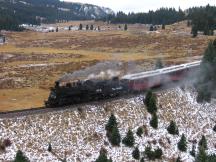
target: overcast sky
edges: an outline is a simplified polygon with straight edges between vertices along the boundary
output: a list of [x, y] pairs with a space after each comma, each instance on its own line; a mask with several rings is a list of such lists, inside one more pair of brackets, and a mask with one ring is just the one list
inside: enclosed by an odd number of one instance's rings
[[151, 10], [155, 10], [161, 7], [174, 7], [178, 9], [180, 5], [181, 9], [185, 9], [192, 6], [200, 6], [207, 5], [208, 3], [212, 5], [216, 5], [216, 0], [63, 0], [66, 1], [77, 2], [93, 4], [101, 6], [108, 7], [112, 9], [116, 12], [118, 11], [131, 12], [145, 12]]

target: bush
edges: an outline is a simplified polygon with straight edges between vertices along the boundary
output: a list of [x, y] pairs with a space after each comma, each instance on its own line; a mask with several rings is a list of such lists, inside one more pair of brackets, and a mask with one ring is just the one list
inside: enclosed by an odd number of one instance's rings
[[137, 146], [132, 153], [133, 158], [137, 160], [141, 159], [140, 158], [140, 152]]
[[155, 158], [157, 159], [161, 159], [161, 158], [163, 154], [162, 149], [158, 148], [155, 150]]
[[130, 129], [127, 133], [126, 137], [122, 140], [122, 143], [129, 147], [133, 147], [134, 145], [135, 140], [133, 134], [133, 133]]
[[143, 133], [143, 128], [141, 127], [140, 126], [137, 130], [136, 135], [137, 133], [137, 136], [141, 137]]

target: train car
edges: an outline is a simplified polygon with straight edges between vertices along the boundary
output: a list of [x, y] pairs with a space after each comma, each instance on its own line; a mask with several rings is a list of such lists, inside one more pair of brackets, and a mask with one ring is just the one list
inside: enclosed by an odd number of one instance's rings
[[127, 80], [128, 80], [128, 86], [130, 89], [130, 91], [143, 91], [150, 88], [156, 87], [169, 82], [177, 81], [182, 80], [185, 78], [192, 72], [194, 73], [198, 68], [200, 64], [200, 61], [184, 64], [178, 65], [164, 68], [150, 71], [133, 74], [126, 75], [121, 78]]

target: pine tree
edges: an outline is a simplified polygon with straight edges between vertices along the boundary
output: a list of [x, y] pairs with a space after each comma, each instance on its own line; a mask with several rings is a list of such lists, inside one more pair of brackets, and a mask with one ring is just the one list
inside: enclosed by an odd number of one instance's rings
[[147, 146], [145, 149], [144, 153], [147, 157], [149, 160], [155, 160], [155, 155], [154, 151], [151, 150], [151, 147]]
[[164, 67], [162, 62], [161, 59], [157, 59], [156, 63], [155, 64], [155, 69], [160, 69]]
[[94, 28], [94, 26], [92, 24], [90, 27], [90, 30], [93, 30]]
[[196, 156], [195, 145], [193, 145], [192, 148], [191, 152], [190, 150], [190, 155], [194, 157]]
[[148, 107], [149, 105], [149, 101], [153, 94], [151, 90], [148, 90], [144, 99], [143, 100], [144, 104]]
[[199, 147], [203, 147], [206, 151], [208, 149], [207, 145], [207, 141], [204, 135], [203, 135], [200, 141], [199, 142]]
[[155, 129], [159, 128], [158, 127], [158, 118], [156, 113], [153, 113], [152, 118], [150, 121], [150, 125]]
[[178, 155], [178, 159], [177, 157], [176, 162], [182, 162], [180, 157]]
[[16, 156], [14, 162], [30, 162], [28, 158], [24, 155], [22, 151], [18, 150], [16, 154]]
[[199, 151], [195, 159], [195, 162], [208, 162], [207, 159], [207, 155], [205, 151], [205, 147], [204, 149], [201, 145], [201, 147], [199, 147]]
[[127, 133], [126, 137], [122, 140], [122, 143], [129, 147], [133, 147], [135, 140], [133, 134], [133, 133], [130, 129]]
[[119, 146], [121, 141], [121, 137], [118, 129], [116, 125], [112, 130], [112, 131], [110, 139], [111, 144], [115, 146]]
[[96, 160], [95, 162], [112, 162], [112, 160], [107, 158], [107, 156], [105, 152], [101, 151], [100, 150], [100, 155], [99, 156]]
[[140, 126], [137, 130], [136, 135], [137, 133], [137, 136], [141, 137], [143, 133], [143, 128], [141, 127]]
[[178, 149], [183, 152], [185, 152], [187, 149], [187, 143], [186, 138], [184, 134], [182, 134], [180, 141], [178, 143]]
[[171, 121], [169, 126], [167, 128], [168, 133], [175, 135], [178, 135], [179, 133], [178, 129], [175, 122], [173, 121]]
[[57, 26], [56, 28], [56, 32], [60, 31], [59, 30]]
[[142, 157], [140, 161], [141, 162], [145, 162], [144, 157]]
[[157, 159], [161, 159], [161, 158], [163, 154], [163, 153], [162, 149], [158, 148], [157, 148], [154, 153], [155, 155], [156, 160]]
[[111, 114], [110, 118], [109, 118], [108, 122], [105, 127], [106, 130], [111, 133], [113, 128], [116, 127], [117, 127], [117, 121], [115, 116], [113, 115], [115, 114]]
[[49, 143], [48, 147], [48, 151], [51, 152], [52, 152], [52, 147], [50, 143]]
[[152, 95], [149, 100], [149, 105], [147, 107], [147, 111], [152, 114], [157, 112], [156, 98], [156, 96], [154, 95]]
[[191, 31], [192, 36], [193, 38], [197, 37], [198, 33], [198, 30], [196, 25], [193, 25]]
[[137, 160], [141, 159], [140, 158], [140, 152], [137, 146], [132, 153], [133, 158]]
[[79, 30], [82, 30], [83, 26], [81, 23], [79, 26]]
[[165, 30], [165, 24], [162, 24], [162, 29]]
[[86, 30], [89, 30], [89, 25], [86, 25]]
[[126, 32], [128, 28], [127, 25], [127, 24], [125, 24], [124, 29]]

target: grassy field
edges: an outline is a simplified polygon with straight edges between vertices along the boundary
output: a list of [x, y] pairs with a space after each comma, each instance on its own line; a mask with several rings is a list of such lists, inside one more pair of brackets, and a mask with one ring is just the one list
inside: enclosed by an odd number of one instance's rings
[[[209, 37], [200, 35], [196, 38], [191, 38], [190, 31], [185, 22], [174, 24], [166, 27], [166, 30], [159, 30], [156, 32], [149, 32], [145, 26], [137, 24], [128, 26], [129, 30], [125, 31], [119, 30], [117, 25], [109, 25], [99, 22], [87, 21], [82, 24], [93, 24], [96, 26], [100, 25], [101, 31], [60, 31], [57, 33], [43, 33], [30, 31], [20, 32], [7, 32], [7, 43], [0, 46], [0, 111], [4, 111], [43, 106], [44, 100], [48, 98], [49, 89], [54, 83], [58, 79], [64, 74], [89, 67], [103, 61], [120, 61], [124, 63], [132, 62], [143, 66], [147, 63], [151, 65], [160, 57], [166, 65], [177, 64], [185, 62], [189, 62], [200, 58], [206, 46], [208, 41], [214, 38], [214, 36]], [[77, 25], [81, 22], [70, 22], [63, 24], [54, 24], [61, 27], [72, 25]], [[127, 73], [126, 69], [123, 73]]]

